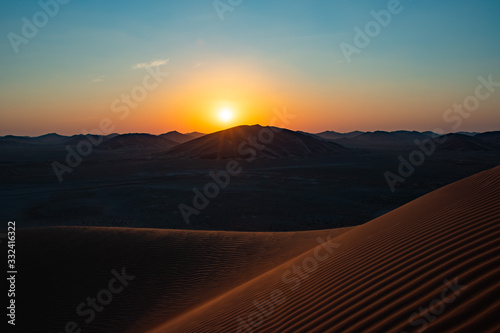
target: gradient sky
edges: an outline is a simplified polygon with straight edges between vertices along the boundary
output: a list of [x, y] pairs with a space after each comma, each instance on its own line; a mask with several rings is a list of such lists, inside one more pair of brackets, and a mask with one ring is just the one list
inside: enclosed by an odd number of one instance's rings
[[[3, 0], [0, 6], [0, 135], [39, 135], [51, 132], [68, 135], [93, 130], [103, 118], [110, 118], [118, 133], [137, 132], [162, 133], [172, 130], [210, 132], [241, 124], [270, 124], [274, 109], [285, 108], [296, 117], [286, 126], [291, 129], [309, 131], [395, 130], [402, 129], [431, 130], [437, 127], [452, 131], [442, 117], [446, 109], [473, 93], [478, 83], [477, 77], [491, 74], [500, 82], [500, 0], [401, 0], [402, 11], [348, 64], [338, 46], [342, 42], [353, 44], [355, 26], [362, 28], [372, 19], [369, 11], [387, 9], [388, 0], [271, 0], [265, 1], [245, 0], [220, 20], [211, 0], [156, 0], [134, 1], [72, 0], [59, 8], [59, 12], [15, 53], [8, 37], [10, 31], [22, 36], [23, 16], [31, 20], [41, 8], [37, 1]], [[149, 71], [144, 67], [155, 61], [165, 63], [158, 68], [170, 74], [125, 116], [112, 110], [112, 103], [141, 83]], [[481, 102], [479, 109], [464, 121], [459, 131], [500, 130], [500, 89], [487, 100]], [[217, 111], [230, 107], [234, 112], [234, 119], [225, 123], [218, 119]]]

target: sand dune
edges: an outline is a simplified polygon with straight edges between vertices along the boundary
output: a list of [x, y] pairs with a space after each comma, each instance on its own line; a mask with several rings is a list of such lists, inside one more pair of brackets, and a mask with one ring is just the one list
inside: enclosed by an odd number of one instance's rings
[[[34, 315], [29, 322], [22, 320], [26, 331], [43, 331], [62, 332], [67, 321], [75, 321], [84, 332], [388, 332], [417, 331], [425, 327], [427, 332], [492, 332], [500, 330], [498, 315], [500, 287], [500, 166], [442, 188], [420, 198], [366, 224], [352, 228], [288, 233], [251, 233], [98, 228], [48, 228], [19, 230], [18, 237], [26, 246], [19, 247], [19, 261], [23, 261], [23, 277], [20, 284], [30, 299], [19, 296], [20, 310]], [[75, 311], [76, 306], [107, 286], [113, 269], [119, 271], [123, 268], [136, 278], [87, 324]]]
[[[313, 249], [170, 322], [151, 332], [259, 332], [361, 332], [366, 331], [389, 332], [413, 331], [424, 328], [431, 332], [461, 332], [499, 331], [500, 323], [497, 313], [500, 293], [500, 166], [440, 189], [379, 218], [334, 238], [339, 247], [314, 268], [315, 253], [318, 249]], [[267, 306], [267, 317], [253, 302], [268, 304], [273, 292], [281, 295], [272, 310]], [[446, 280], [464, 286], [454, 294], [447, 290]], [[431, 304], [435, 306], [434, 311], [440, 315], [430, 313], [428, 318], [417, 313]], [[303, 271], [294, 275], [287, 273], [295, 266], [309, 268], [311, 272]], [[448, 303], [438, 301], [443, 293]]]
[[[18, 260], [23, 262], [23, 274], [19, 276], [23, 289], [18, 301], [23, 312], [30, 313], [30, 320], [19, 320], [19, 324], [28, 332], [42, 331], [62, 332], [67, 321], [76, 321], [84, 332], [143, 332], [193, 308], [287, 261], [314, 246], [322, 231], [278, 233], [253, 233], [112, 228], [56, 227], [26, 229], [18, 231], [19, 242], [30, 246], [19, 246]], [[75, 308], [88, 297], [95, 297], [99, 290], [106, 287], [112, 275], [111, 270], [116, 269], [119, 273], [123, 267], [128, 274], [136, 277], [124, 291], [115, 297], [102, 313], [97, 313], [93, 322], [85, 323], [86, 316], [78, 316]], [[342, 228], [332, 232], [336, 236], [350, 229]]]

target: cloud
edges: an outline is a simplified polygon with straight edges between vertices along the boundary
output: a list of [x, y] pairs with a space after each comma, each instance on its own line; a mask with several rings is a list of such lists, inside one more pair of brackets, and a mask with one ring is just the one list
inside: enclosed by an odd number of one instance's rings
[[147, 68], [151, 67], [160, 66], [165, 64], [169, 62], [170, 59], [164, 59], [162, 60], [155, 60], [149, 63], [139, 63], [132, 66], [132, 69], [136, 69]]
[[99, 76], [93, 79], [92, 80], [93, 83], [97, 83], [105, 81], [104, 80], [105, 76]]

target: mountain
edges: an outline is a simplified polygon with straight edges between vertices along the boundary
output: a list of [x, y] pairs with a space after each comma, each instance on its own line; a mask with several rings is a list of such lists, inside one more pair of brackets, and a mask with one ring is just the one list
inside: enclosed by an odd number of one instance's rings
[[[128, 149], [167, 149], [176, 148], [163, 155], [173, 157], [202, 158], [215, 159], [219, 158], [242, 157], [237, 148], [240, 143], [247, 140], [247, 136], [255, 136], [263, 127], [255, 125], [253, 126], [241, 126], [207, 135], [199, 132], [183, 133], [172, 131], [158, 136], [149, 134], [110, 134], [103, 137], [95, 134], [64, 136], [55, 133], [51, 133], [35, 137], [7, 135], [0, 138], [0, 148], [11, 149], [19, 148], [54, 147], [58, 149], [66, 145], [75, 146], [81, 141], [91, 139], [92, 142], [100, 142], [98, 148], [111, 150]], [[258, 157], [276, 158], [289, 157], [300, 157], [325, 153], [338, 152], [351, 148], [360, 149], [388, 150], [395, 149], [412, 149], [416, 147], [415, 140], [421, 141], [439, 135], [429, 131], [425, 132], [409, 131], [402, 130], [390, 132], [384, 131], [364, 132], [358, 131], [343, 133], [328, 131], [314, 134], [305, 132], [281, 129], [272, 142], [264, 150], [256, 152]], [[500, 149], [500, 130], [485, 133], [467, 132], [451, 133], [446, 135], [446, 142], [438, 145], [438, 150], [446, 151], [487, 151]], [[196, 141], [192, 145], [182, 146], [192, 141]]]
[[101, 135], [89, 134], [78, 134], [70, 137], [65, 143], [65, 144], [70, 146], [74, 146], [78, 145], [81, 141], [100, 142], [102, 143], [107, 137], [99, 136]]
[[129, 134], [125, 134], [116, 136], [109, 139], [105, 139], [98, 147], [101, 149], [113, 150], [136, 149], [167, 149], [177, 145], [178, 143], [161, 136], [157, 136], [149, 134], [144, 134], [133, 133]]
[[63, 144], [69, 140], [69, 136], [62, 136], [58, 134], [54, 133], [51, 133], [32, 138], [32, 142], [35, 142], [40, 144], [53, 145]]
[[[271, 127], [264, 127], [257, 125], [250, 126], [244, 125], [206, 135], [177, 146], [162, 154], [163, 157], [174, 158], [213, 159], [246, 158], [251, 156], [255, 153], [256, 157], [263, 158], [273, 158], [302, 157], [315, 155], [334, 154], [338, 154], [347, 150], [340, 145], [297, 132]], [[251, 140], [258, 140], [255, 145], [251, 146]], [[256, 139], [261, 137], [261, 141]]]
[[[382, 131], [378, 131], [362, 133], [356, 136], [348, 137], [335, 132], [324, 132], [317, 135], [334, 141], [348, 148], [371, 149], [379, 149], [383, 150], [398, 149], [410, 149], [416, 147], [415, 140], [422, 141], [439, 135], [430, 131], [422, 132], [401, 130], [392, 132]], [[471, 132], [452, 133], [442, 136], [448, 139], [443, 143], [438, 145], [438, 150], [446, 151], [488, 151], [500, 148], [500, 131], [481, 133]]]
[[[495, 150], [495, 146], [487, 142], [480, 137], [454, 133], [442, 136], [447, 140], [437, 146], [437, 150], [448, 151], [488, 151]], [[490, 137], [486, 136], [484, 137], [487, 139]]]
[[335, 140], [345, 138], [350, 139], [358, 136], [365, 133], [366, 132], [356, 131], [345, 133], [341, 133], [333, 131], [327, 131], [323, 132], [314, 134], [324, 139], [333, 140]]
[[455, 134], [461, 134], [470, 136], [474, 136], [478, 134], [478, 132], [458, 132]]
[[1, 138], [0, 139], [0, 148], [23, 148], [36, 146], [37, 145], [33, 142], [31, 137], [19, 136], [8, 135]]
[[70, 137], [60, 135], [55, 133], [51, 133], [43, 135], [37, 137], [19, 136], [8, 135], [0, 138], [0, 147], [35, 147], [39, 145], [45, 145], [50, 146], [55, 145], [59, 145], [63, 144], [68, 141]]
[[194, 138], [198, 138], [207, 135], [204, 133], [196, 132], [195, 130], [195, 132], [187, 133], [185, 134], [188, 135]]
[[184, 143], [197, 138], [204, 135], [198, 135], [197, 131], [192, 133], [187, 134], [183, 134], [177, 131], [172, 131], [167, 133], [159, 135], [159, 136], [167, 139], [180, 144]]
[[421, 141], [429, 138], [430, 134], [414, 131], [397, 131], [389, 132], [383, 131], [367, 132], [354, 137], [337, 139], [336, 142], [350, 148], [360, 148], [383, 149], [406, 148], [415, 146], [415, 140], [419, 140]]
[[492, 132], [488, 132], [477, 134], [476, 133], [475, 138], [479, 139], [484, 142], [498, 148], [500, 148], [500, 131], [490, 131]]

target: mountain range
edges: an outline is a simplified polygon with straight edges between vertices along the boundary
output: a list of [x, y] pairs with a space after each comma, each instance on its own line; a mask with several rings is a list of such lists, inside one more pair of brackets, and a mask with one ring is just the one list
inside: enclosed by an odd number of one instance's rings
[[[112, 151], [154, 151], [159, 157], [178, 158], [209, 159], [221, 159], [244, 156], [249, 154], [259, 158], [303, 157], [307, 156], [343, 153], [353, 149], [373, 150], [414, 149], [417, 142], [439, 138], [438, 150], [445, 151], [494, 151], [500, 149], [500, 131], [495, 131], [482, 133], [470, 132], [453, 133], [441, 135], [429, 131], [423, 132], [399, 130], [390, 132], [384, 131], [364, 132], [358, 131], [343, 133], [328, 131], [316, 134], [272, 127], [265, 127], [258, 125], [243, 125], [209, 134], [195, 132], [189, 133], [182, 133], [174, 131], [159, 135], [140, 133], [119, 134], [115, 133], [103, 136], [89, 134], [83, 135], [64, 136], [54, 133], [47, 134], [37, 137], [17, 136], [9, 135], [0, 137], [0, 148], [8, 149], [33, 148], [75, 146], [83, 140], [90, 140], [98, 149]], [[267, 142], [259, 142], [259, 135], [264, 137], [260, 139]]]

